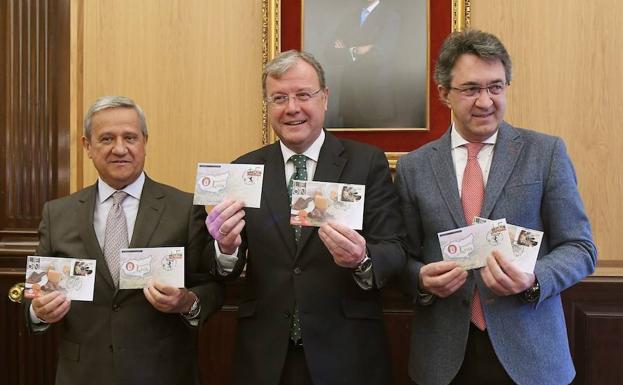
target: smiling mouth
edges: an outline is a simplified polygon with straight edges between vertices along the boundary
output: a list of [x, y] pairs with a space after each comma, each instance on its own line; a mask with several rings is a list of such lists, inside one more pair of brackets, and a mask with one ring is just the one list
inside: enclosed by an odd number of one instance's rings
[[492, 112], [486, 113], [477, 114], [473, 114], [474, 117], [477, 118], [487, 118], [491, 116], [493, 116], [494, 112], [493, 110]]
[[283, 123], [286, 125], [293, 126], [302, 124], [306, 122], [306, 120], [298, 120], [294, 121], [291, 121]]

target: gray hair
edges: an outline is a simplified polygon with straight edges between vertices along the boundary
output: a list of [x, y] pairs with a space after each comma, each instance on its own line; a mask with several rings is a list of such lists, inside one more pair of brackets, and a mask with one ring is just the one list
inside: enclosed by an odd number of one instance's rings
[[437, 84], [447, 89], [451, 87], [452, 76], [451, 72], [459, 58], [465, 54], [473, 54], [485, 61], [491, 61], [500, 60], [504, 67], [507, 84], [510, 84], [512, 75], [512, 65], [510, 56], [506, 49], [500, 40], [492, 34], [477, 30], [466, 30], [459, 32], [454, 32], [447, 37], [442, 46], [435, 68], [434, 78]]
[[311, 65], [317, 73], [321, 89], [325, 89], [326, 87], [325, 75], [322, 67], [312, 54], [302, 51], [290, 50], [281, 53], [274, 58], [265, 65], [262, 76], [262, 81], [263, 97], [267, 97], [266, 90], [266, 82], [268, 77], [279, 79], [291, 68], [296, 64], [299, 59]]
[[86, 115], [84, 121], [84, 129], [83, 133], [87, 140], [91, 138], [92, 119], [94, 114], [105, 109], [116, 108], [130, 108], [137, 112], [141, 130], [144, 137], [148, 138], [148, 133], [146, 121], [142, 108], [131, 99], [124, 96], [104, 96], [97, 99], [95, 103], [91, 106]]

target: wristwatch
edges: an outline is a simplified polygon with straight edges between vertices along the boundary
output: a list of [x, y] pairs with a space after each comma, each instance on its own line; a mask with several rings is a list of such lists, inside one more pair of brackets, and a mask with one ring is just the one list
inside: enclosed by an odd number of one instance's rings
[[187, 313], [182, 313], [183, 316], [187, 319], [193, 319], [197, 317], [200, 311], [199, 298], [195, 294], [195, 299], [190, 309]]
[[369, 270], [372, 266], [372, 260], [369, 258], [367, 250], [364, 256], [364, 257], [357, 267], [355, 269], [355, 273], [363, 273]]
[[417, 291], [417, 296], [416, 301], [419, 305], [423, 306], [427, 306], [431, 305], [434, 301], [435, 297], [433, 294], [425, 292], [421, 292], [418, 288]]
[[521, 295], [522, 300], [527, 303], [531, 303], [535, 302], [539, 299], [540, 295], [540, 287], [539, 282], [535, 279], [535, 284], [531, 287], [522, 292]]

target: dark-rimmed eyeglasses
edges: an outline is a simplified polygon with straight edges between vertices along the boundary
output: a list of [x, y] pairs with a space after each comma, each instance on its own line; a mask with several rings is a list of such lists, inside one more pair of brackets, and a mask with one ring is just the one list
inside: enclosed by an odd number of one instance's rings
[[508, 84], [502, 83], [495, 83], [484, 87], [476, 86], [472, 86], [460, 88], [454, 87], [449, 88], [458, 92], [463, 96], [467, 98], [472, 98], [480, 96], [482, 90], [487, 90], [488, 96], [498, 96], [504, 93], [504, 92]]

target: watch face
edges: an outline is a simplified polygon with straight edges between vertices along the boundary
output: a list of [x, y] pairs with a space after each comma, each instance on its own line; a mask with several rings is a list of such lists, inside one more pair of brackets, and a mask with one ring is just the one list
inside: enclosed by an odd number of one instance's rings
[[423, 306], [427, 306], [431, 304], [433, 302], [434, 298], [435, 297], [431, 294], [418, 293], [418, 303]]
[[361, 273], [366, 271], [370, 268], [372, 264], [372, 260], [368, 257], [366, 256], [360, 264], [356, 268], [356, 272]]
[[524, 291], [523, 295], [524, 299], [528, 302], [534, 302], [539, 299], [540, 293], [540, 287], [537, 282], [537, 284], [536, 285]]

